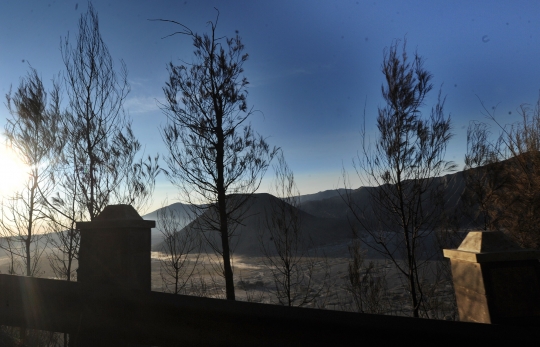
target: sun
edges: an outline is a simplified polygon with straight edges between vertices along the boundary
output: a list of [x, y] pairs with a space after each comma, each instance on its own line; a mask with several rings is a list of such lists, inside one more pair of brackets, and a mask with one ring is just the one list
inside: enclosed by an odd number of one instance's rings
[[14, 193], [23, 188], [25, 182], [28, 177], [28, 168], [17, 156], [14, 151], [7, 147], [0, 144], [0, 196], [5, 197], [13, 195]]

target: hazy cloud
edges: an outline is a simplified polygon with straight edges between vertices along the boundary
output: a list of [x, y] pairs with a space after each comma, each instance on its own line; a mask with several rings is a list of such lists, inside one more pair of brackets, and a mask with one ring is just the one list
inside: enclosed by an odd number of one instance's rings
[[160, 112], [159, 103], [163, 103], [166, 101], [161, 97], [141, 96], [139, 97], [135, 97], [129, 98], [125, 101], [124, 106], [125, 110], [129, 111], [130, 114], [137, 114], [151, 112]]

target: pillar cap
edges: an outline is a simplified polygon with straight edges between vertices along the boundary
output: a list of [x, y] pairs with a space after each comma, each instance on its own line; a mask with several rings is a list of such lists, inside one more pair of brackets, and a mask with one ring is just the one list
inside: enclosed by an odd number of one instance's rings
[[123, 204], [119, 204], [117, 205], [108, 205], [103, 210], [93, 221], [81, 222], [77, 222], [76, 225], [78, 229], [99, 229], [122, 228], [155, 228], [155, 221], [151, 220], [144, 220], [133, 207], [134, 206]]
[[540, 251], [529, 249], [522, 249], [507, 236], [503, 232], [497, 231], [470, 231], [461, 244], [457, 249], [444, 249], [443, 252], [446, 258], [478, 263], [483, 262], [511, 261], [537, 259], [540, 258]]
[[109, 205], [104, 208], [101, 212], [94, 220], [143, 220], [143, 219], [134, 208], [132, 205], [122, 204], [116, 205]]

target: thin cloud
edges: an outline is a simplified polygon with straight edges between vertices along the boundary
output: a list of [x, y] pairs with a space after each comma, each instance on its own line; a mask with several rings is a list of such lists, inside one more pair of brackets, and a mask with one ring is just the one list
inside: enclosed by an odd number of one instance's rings
[[132, 114], [138, 114], [152, 112], [160, 111], [159, 104], [166, 102], [163, 98], [140, 96], [142, 97], [135, 97], [127, 99], [124, 104], [124, 108]]

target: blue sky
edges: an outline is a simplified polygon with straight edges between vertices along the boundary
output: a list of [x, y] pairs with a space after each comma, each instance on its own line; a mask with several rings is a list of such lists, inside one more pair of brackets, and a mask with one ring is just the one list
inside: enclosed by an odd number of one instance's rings
[[[447, 98], [445, 109], [452, 117], [454, 136], [448, 147], [447, 159], [455, 161], [462, 168], [466, 145], [466, 128], [471, 120], [483, 120], [481, 99], [489, 109], [497, 105], [495, 116], [501, 124], [519, 120], [517, 109], [521, 103], [536, 104], [540, 87], [540, 66], [537, 62], [540, 51], [540, 3], [533, 1], [315, 1], [163, 1], [107, 1], [95, 0], [93, 4], [99, 15], [101, 33], [116, 64], [122, 58], [128, 67], [131, 90], [125, 106], [132, 118], [134, 130], [148, 154], [166, 154], [158, 128], [167, 121], [156, 103], [164, 100], [162, 89], [167, 78], [166, 64], [170, 62], [191, 61], [193, 49], [189, 37], [179, 35], [161, 39], [177, 29], [173, 24], [147, 20], [158, 18], [175, 20], [200, 33], [209, 30], [205, 22], [216, 19], [215, 6], [220, 10], [218, 34], [231, 36], [238, 29], [250, 58], [244, 65], [245, 75], [250, 82], [248, 104], [258, 111], [251, 120], [253, 127], [273, 145], [282, 147], [302, 193], [306, 194], [338, 187], [343, 166], [352, 173], [351, 161], [361, 146], [359, 133], [365, 103], [367, 131], [374, 131], [378, 105], [382, 107], [381, 86], [384, 80], [381, 71], [383, 51], [393, 40], [407, 38], [408, 53], [416, 51], [426, 59], [425, 68], [433, 74], [434, 89], [428, 101], [428, 107], [435, 101], [439, 87]], [[76, 38], [78, 18], [87, 10], [87, 1], [25, 1], [5, 0], [0, 3], [0, 89], [2, 96], [26, 74], [30, 63], [47, 83], [64, 68], [59, 48], [61, 37]], [[175, 188], [160, 176], [153, 205], [158, 207], [166, 195], [171, 203], [176, 197]], [[2, 128], [9, 114], [2, 103], [0, 107], [0, 124]], [[268, 190], [267, 178], [261, 186], [261, 191]]]

